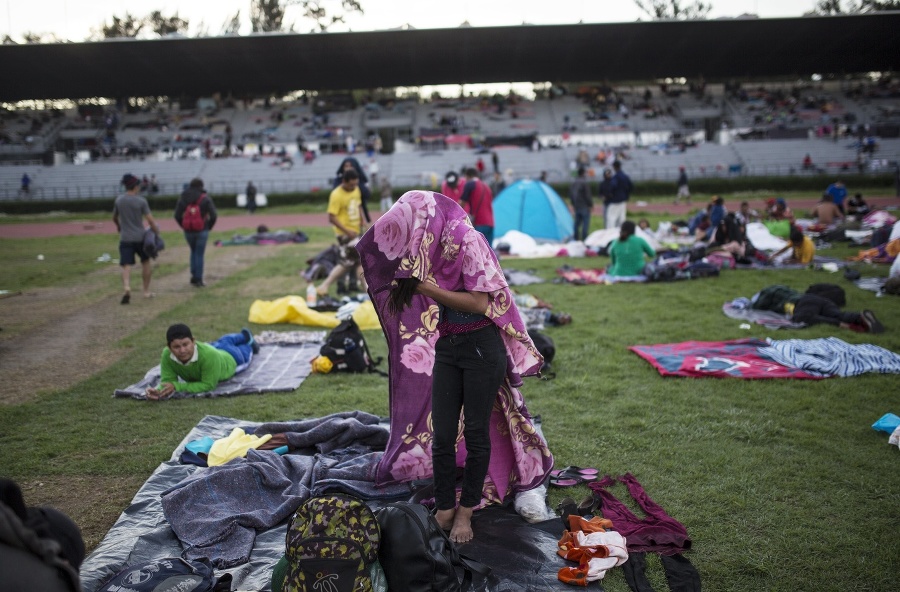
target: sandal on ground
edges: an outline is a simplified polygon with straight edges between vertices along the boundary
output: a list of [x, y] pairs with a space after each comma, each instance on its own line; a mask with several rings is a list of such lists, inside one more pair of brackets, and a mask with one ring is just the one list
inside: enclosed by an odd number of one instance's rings
[[563, 468], [550, 471], [550, 475], [554, 477], [589, 478], [595, 478], [599, 474], [599, 470], [595, 468], [583, 468], [576, 466], [568, 466]]
[[555, 477], [551, 476], [549, 480], [549, 484], [553, 486], [560, 487], [571, 487], [579, 484], [585, 481], [579, 478], [563, 477]]
[[561, 487], [568, 487], [584, 483], [592, 482], [597, 480], [599, 472], [597, 469], [589, 468], [582, 468], [573, 466], [569, 466], [562, 469], [550, 471], [550, 485]]
[[125, 305], [130, 303], [130, 292], [126, 292], [122, 297], [120, 303], [121, 304]]
[[147, 293], [144, 293], [143, 297], [146, 299], [153, 298], [156, 296], [155, 293], [151, 292]]
[[600, 500], [591, 494], [585, 497], [578, 505], [576, 509], [577, 514], [583, 517], [593, 515], [597, 508]]
[[566, 525], [568, 522], [568, 516], [577, 513], [577, 507], [573, 498], [569, 497], [565, 497], [561, 499], [556, 508], [558, 514]]

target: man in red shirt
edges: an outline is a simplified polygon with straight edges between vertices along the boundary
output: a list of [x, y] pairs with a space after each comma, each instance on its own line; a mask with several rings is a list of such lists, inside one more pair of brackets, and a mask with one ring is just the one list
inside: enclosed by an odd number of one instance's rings
[[493, 245], [494, 218], [492, 206], [493, 195], [488, 185], [483, 182], [478, 176], [478, 171], [474, 168], [468, 168], [465, 172], [466, 180], [460, 199], [460, 204], [470, 217], [473, 227], [484, 235], [487, 240], [489, 247]]

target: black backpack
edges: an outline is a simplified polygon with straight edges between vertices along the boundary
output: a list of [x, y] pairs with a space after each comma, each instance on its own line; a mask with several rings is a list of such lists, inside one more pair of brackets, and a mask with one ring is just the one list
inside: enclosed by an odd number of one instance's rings
[[540, 370], [541, 374], [548, 378], [556, 377], [552, 371], [551, 364], [555, 356], [556, 350], [554, 342], [549, 336], [536, 330], [529, 330], [528, 334], [535, 345], [537, 350], [544, 357], [544, 362]]
[[842, 307], [846, 305], [846, 295], [844, 289], [837, 285], [828, 283], [821, 283], [810, 285], [806, 291], [806, 294], [814, 294], [825, 298], [829, 300], [839, 307]]
[[375, 368], [381, 361], [381, 357], [373, 361], [362, 333], [355, 321], [351, 318], [343, 321], [330, 332], [324, 344], [320, 349], [320, 354], [329, 358], [335, 371], [342, 371], [359, 373], [364, 372], [380, 372]]
[[225, 574], [220, 578], [216, 578], [211, 564], [207, 559], [187, 560], [177, 557], [170, 557], [124, 567], [101, 586], [98, 592], [112, 592], [130, 590], [137, 592], [152, 592], [160, 590], [182, 590], [186, 592], [224, 592], [231, 589], [232, 574]]
[[379, 524], [370, 508], [364, 501], [346, 494], [335, 494], [310, 498], [296, 511], [289, 524], [286, 536], [286, 556], [288, 567], [283, 589], [287, 592], [323, 591], [344, 592], [371, 592], [373, 588], [371, 577], [371, 566], [377, 560], [381, 538]]
[[428, 510], [422, 504], [406, 502], [394, 502], [376, 511], [382, 538], [378, 558], [387, 579], [388, 589], [409, 592], [467, 592], [472, 584], [474, 573], [485, 579], [492, 571], [486, 565], [459, 554], [454, 545]]

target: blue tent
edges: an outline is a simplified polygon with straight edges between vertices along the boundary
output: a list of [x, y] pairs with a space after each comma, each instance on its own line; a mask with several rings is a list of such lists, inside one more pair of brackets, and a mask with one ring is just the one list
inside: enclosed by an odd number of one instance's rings
[[534, 238], [565, 242], [572, 238], [574, 226], [573, 219], [567, 207], [556, 191], [544, 182], [526, 179], [518, 181], [501, 191], [492, 203], [495, 220], [494, 237], [500, 237], [510, 230], [517, 230]]

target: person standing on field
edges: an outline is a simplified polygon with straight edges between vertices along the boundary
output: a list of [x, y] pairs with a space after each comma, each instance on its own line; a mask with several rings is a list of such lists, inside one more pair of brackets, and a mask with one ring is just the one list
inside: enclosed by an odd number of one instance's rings
[[152, 271], [150, 257], [144, 252], [144, 237], [145, 231], [143, 223], [145, 219], [152, 230], [158, 237], [160, 230], [150, 211], [147, 200], [139, 194], [140, 188], [140, 179], [133, 175], [127, 173], [121, 180], [127, 191], [115, 199], [113, 211], [113, 221], [120, 235], [119, 251], [124, 293], [121, 299], [121, 304], [129, 304], [131, 292], [130, 282], [131, 268], [136, 262], [136, 256], [141, 260], [143, 292], [146, 299], [152, 297], [150, 286]]
[[684, 165], [679, 168], [679, 176], [677, 182], [677, 192], [674, 204], [679, 204], [681, 199], [685, 198], [687, 204], [691, 206], [691, 197], [688, 185], [688, 180]]
[[203, 280], [205, 250], [208, 239], [209, 232], [215, 225], [217, 218], [217, 212], [214, 204], [204, 189], [203, 180], [196, 178], [189, 183], [189, 187], [184, 191], [176, 205], [174, 216], [176, 221], [183, 230], [185, 238], [190, 248], [190, 261], [191, 285], [202, 288], [206, 285]]

